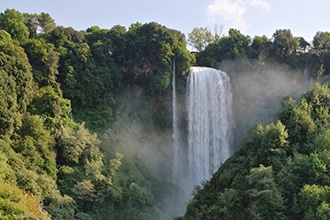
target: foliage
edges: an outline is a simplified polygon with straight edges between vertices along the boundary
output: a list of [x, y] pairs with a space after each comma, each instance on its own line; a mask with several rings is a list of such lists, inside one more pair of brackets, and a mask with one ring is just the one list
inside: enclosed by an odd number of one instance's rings
[[[121, 58], [120, 62], [124, 75], [124, 79], [126, 83], [130, 84], [134, 83], [147, 85], [153, 83], [149, 81], [154, 77], [158, 78], [162, 78], [162, 76], [171, 71], [173, 59], [176, 59], [176, 65], [180, 67], [182, 63], [185, 64], [180, 71], [181, 75], [187, 72], [190, 65], [193, 61], [192, 56], [188, 53], [185, 47], [186, 43], [183, 34], [175, 30], [172, 30], [154, 22], [144, 24], [133, 24], [130, 28], [124, 35], [122, 30], [116, 35], [115, 41], [119, 41], [118, 37], [121, 37], [123, 46], [119, 52], [115, 50], [112, 52], [115, 54], [121, 53]], [[151, 88], [162, 88], [162, 86], [155, 85]], [[157, 92], [162, 92], [162, 89], [154, 91]], [[153, 82], [158, 84], [158, 80]], [[114, 29], [111, 33], [114, 35]], [[168, 89], [168, 85], [164, 87]]]
[[30, 34], [30, 38], [32, 38], [36, 37], [38, 33], [48, 33], [53, 29], [54, 29], [56, 25], [54, 20], [50, 15], [50, 14], [42, 12], [41, 14], [33, 14], [23, 13], [25, 19], [24, 20], [24, 24], [28, 27]]
[[[95, 130], [104, 128], [114, 120], [118, 97], [125, 87], [131, 85], [125, 76], [124, 64], [128, 63], [133, 67], [138, 60], [131, 53], [132, 49], [143, 50], [147, 57], [157, 70], [145, 79], [151, 83], [143, 88], [150, 94], [156, 94], [154, 101], [159, 94], [167, 92], [170, 84], [173, 58], [177, 59], [178, 71], [182, 74], [187, 72], [193, 60], [192, 55], [187, 51], [184, 36], [179, 32], [154, 23], [143, 25], [133, 25], [128, 33], [122, 26], [116, 26], [109, 30], [95, 26], [83, 31], [58, 26], [48, 13], [35, 14], [21, 13], [13, 9], [8, 9], [0, 15], [0, 136], [0, 195], [0, 211], [1, 219], [90, 219], [107, 219], [112, 216], [127, 219], [134, 215], [136, 219], [151, 219], [163, 212], [162, 199], [175, 192], [176, 187], [153, 174], [138, 158], [133, 163], [128, 160], [122, 161], [124, 155], [110, 151], [105, 154], [100, 148], [100, 141], [95, 133], [90, 131], [85, 127], [90, 127]], [[142, 86], [139, 80], [129, 80], [137, 85]], [[137, 43], [129, 49], [130, 40]], [[146, 45], [150, 39], [152, 43], [150, 49]]]
[[200, 27], [199, 28], [195, 27], [192, 31], [192, 32], [188, 34], [188, 38], [189, 44], [200, 52], [204, 50], [208, 44], [210, 44], [212, 41], [212, 34], [208, 28], [204, 28]]
[[16, 186], [7, 184], [0, 180], [0, 218], [5, 220], [18, 219], [22, 219], [49, 220], [50, 218], [49, 214], [40, 207], [38, 199], [34, 196], [30, 194], [23, 191]]
[[105, 199], [110, 202], [115, 209], [107, 213], [110, 218], [117, 219], [160, 219], [164, 208], [166, 205], [163, 200], [169, 196], [173, 196], [178, 193], [177, 189], [174, 185], [167, 182], [156, 176], [151, 171], [147, 169], [143, 161], [136, 157], [133, 157], [128, 160], [124, 158], [123, 162], [117, 173], [117, 174], [113, 181], [113, 186], [111, 189], [111, 196]]
[[252, 43], [250, 47], [249, 57], [250, 57], [253, 59], [264, 59], [268, 54], [270, 49], [271, 41], [264, 35], [262, 36], [255, 36], [252, 41]]
[[251, 219], [287, 219], [283, 212], [284, 210], [284, 202], [279, 190], [273, 178], [272, 167], [265, 167], [261, 165], [257, 168], [251, 168], [251, 173], [248, 177], [249, 184], [252, 185], [252, 189], [249, 192], [249, 196], [251, 200], [251, 207], [250, 211]]
[[22, 138], [15, 140], [13, 148], [17, 153], [21, 154], [22, 158], [27, 168], [35, 171], [40, 174], [47, 174], [55, 180], [56, 178], [56, 167], [54, 147], [54, 139], [51, 135], [50, 131], [45, 128], [42, 121], [39, 116], [35, 115], [36, 116], [27, 116], [23, 119], [23, 123], [20, 132], [21, 137]]
[[17, 99], [16, 94], [13, 90], [15, 86], [15, 82], [14, 81], [5, 71], [1, 70], [0, 71], [0, 88], [1, 86], [0, 94], [1, 100], [0, 98], [1, 105], [0, 116], [0, 134], [4, 135], [2, 134], [10, 133], [13, 131], [15, 123], [15, 119], [18, 115], [17, 104]]
[[222, 32], [222, 26], [214, 25], [213, 30], [212, 32], [211, 28], [201, 27], [194, 27], [191, 33], [188, 33], [188, 39], [189, 45], [196, 49], [199, 52], [203, 51], [208, 45], [212, 43], [216, 43], [220, 40]]
[[0, 30], [0, 72], [1, 76], [0, 83], [1, 90], [0, 95], [1, 105], [0, 116], [1, 114], [0, 123], [1, 127], [0, 130], [0, 134], [8, 134], [12, 132], [15, 126], [20, 125], [20, 116], [19, 114], [24, 112], [28, 103], [30, 100], [33, 87], [33, 81], [31, 67], [24, 50], [13, 42], [10, 36], [6, 31]]
[[317, 32], [313, 39], [313, 47], [316, 49], [329, 49], [330, 43], [329, 45], [330, 41], [330, 33], [328, 32], [324, 32], [318, 31], [320, 32]]
[[273, 42], [275, 50], [275, 54], [280, 57], [285, 57], [293, 53], [297, 50], [299, 43], [296, 38], [294, 38], [290, 30], [288, 29], [284, 29], [280, 30], [276, 30], [276, 31], [273, 35]]
[[54, 133], [54, 126], [59, 126], [69, 122], [71, 115], [71, 101], [62, 97], [61, 93], [56, 92], [56, 90], [50, 86], [44, 86], [36, 91], [35, 95], [28, 107], [28, 111], [32, 114], [40, 115], [43, 120], [44, 125]]
[[18, 43], [23, 43], [28, 39], [29, 35], [29, 31], [28, 27], [24, 24], [24, 18], [23, 14], [18, 11], [14, 9], [6, 9], [4, 12], [0, 13], [0, 30], [4, 30], [10, 34], [13, 40], [20, 42]]
[[203, 52], [197, 54], [197, 63], [200, 65], [217, 67], [221, 61], [226, 60], [230, 60], [234, 59], [238, 57], [245, 57], [248, 53], [248, 47], [250, 43], [250, 37], [242, 34], [239, 30], [235, 29], [229, 29], [228, 36], [224, 36], [215, 42], [208, 45]]
[[286, 98], [278, 112], [276, 120], [268, 125], [258, 125], [254, 127], [240, 149], [224, 163], [209, 181], [204, 184], [203, 188], [199, 189], [192, 200], [188, 203], [187, 211], [183, 219], [217, 219], [221, 218], [230, 219], [327, 219], [329, 207], [328, 194], [330, 182], [328, 177], [329, 155], [329, 119], [328, 115], [330, 110], [329, 100], [330, 90], [326, 85], [317, 84], [314, 88], [304, 94], [300, 99]]
[[29, 39], [24, 45], [25, 52], [27, 53], [30, 63], [33, 63], [32, 69], [34, 80], [38, 83], [39, 87], [48, 86], [52, 86], [56, 88], [57, 86], [56, 82], [56, 78], [58, 74], [58, 69], [59, 53], [55, 49], [54, 45], [45, 41], [46, 40], [42, 39]]
[[53, 194], [55, 195], [50, 195], [45, 197], [44, 202], [44, 207], [47, 212], [51, 215], [52, 219], [67, 220], [75, 219], [76, 206], [74, 200], [70, 197], [66, 195], [62, 196], [58, 194]]
[[[265, 36], [255, 36], [252, 40], [249, 35], [244, 35], [238, 30], [234, 29], [230, 29], [227, 35], [219, 36], [211, 42], [202, 50], [196, 53], [197, 64], [203, 66], [208, 66], [216, 68], [220, 67], [222, 62], [229, 60], [246, 60], [250, 59], [257, 60], [261, 62], [269, 61], [273, 62], [276, 61], [287, 65], [295, 69], [302, 69], [309, 74], [308, 78], [313, 75], [316, 76], [321, 66], [327, 66], [326, 71], [328, 75], [328, 68], [329, 70], [327, 55], [328, 57], [328, 49], [320, 48], [318, 46], [318, 39], [321, 38], [323, 42], [327, 42], [326, 33], [319, 32], [314, 38], [315, 46], [313, 47], [302, 37], [297, 37], [293, 36], [290, 29], [277, 29], [270, 39]], [[197, 30], [201, 30], [197, 33], [201, 34], [205, 28], [196, 28], [189, 35], [193, 35]]]
[[[303, 38], [293, 36], [289, 29], [276, 30], [272, 39], [262, 36], [251, 38], [235, 29], [230, 29], [227, 36], [221, 36], [217, 29], [213, 34], [208, 28], [195, 28], [187, 39], [199, 50], [198, 54], [188, 52], [184, 34], [154, 22], [144, 24], [134, 23], [128, 28], [118, 25], [106, 30], [94, 25], [85, 31], [78, 31], [70, 27], [57, 26], [53, 18], [47, 13], [34, 14], [22, 13], [13, 9], [6, 9], [0, 16], [0, 219], [160, 219], [166, 210], [167, 200], [182, 193], [176, 186], [153, 173], [140, 158], [116, 153], [112, 145], [105, 152], [100, 147], [101, 142], [96, 133], [112, 126], [121, 111], [128, 111], [134, 120], [151, 130], [159, 128], [171, 129], [171, 86], [172, 74], [175, 69], [178, 92], [184, 94], [186, 77], [192, 64], [217, 67], [225, 60], [257, 59], [261, 62], [274, 60], [298, 69], [304, 69], [311, 76], [319, 78], [330, 74], [329, 32], [318, 32], [310, 46]], [[325, 219], [329, 214], [329, 191], [330, 141], [329, 114], [330, 94], [327, 85], [318, 85], [299, 99], [288, 98], [284, 100], [275, 120], [267, 125], [256, 125], [250, 132], [241, 149], [222, 166], [212, 179], [196, 190], [194, 198], [189, 202], [186, 215], [181, 219]], [[128, 90], [133, 94], [139, 86], [145, 96], [142, 100], [137, 93], [134, 98], [144, 101], [132, 110], [125, 107], [124, 93]], [[321, 81], [328, 82], [325, 76]]]

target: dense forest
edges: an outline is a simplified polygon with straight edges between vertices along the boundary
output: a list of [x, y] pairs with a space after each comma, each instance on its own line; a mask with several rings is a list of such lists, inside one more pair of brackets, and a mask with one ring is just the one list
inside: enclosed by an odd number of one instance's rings
[[186, 213], [183, 219], [315, 219], [329, 219], [330, 214], [329, 203], [329, 133], [329, 111], [330, 91], [327, 85], [318, 84], [298, 99], [288, 97], [284, 100], [273, 121], [266, 125], [259, 124], [250, 129], [248, 137], [244, 141], [240, 149], [222, 165], [209, 181], [204, 183], [202, 187], [195, 187], [194, 198], [189, 202]]
[[[326, 83], [330, 72], [330, 32], [318, 32], [310, 43], [301, 37], [294, 37], [289, 29], [277, 29], [270, 39], [265, 36], [251, 37], [231, 28], [226, 36], [205, 28], [195, 28], [186, 39], [185, 34], [154, 22], [143, 24], [136, 22], [128, 28], [118, 25], [105, 30], [95, 26], [82, 31], [67, 27], [58, 26], [48, 13], [34, 14], [25, 13], [12, 9], [8, 9], [0, 14], [0, 219], [9, 219], [173, 219], [178, 215], [177, 205], [183, 192], [179, 187], [171, 182], [171, 158], [169, 141], [172, 127], [171, 98], [171, 81], [174, 61], [178, 93], [184, 94], [186, 77], [192, 64], [227, 69], [229, 62], [235, 64], [235, 71], [280, 64], [288, 73], [299, 73], [307, 81], [316, 80], [320, 82], [300, 98], [286, 97], [272, 123], [253, 127], [235, 154], [224, 163], [211, 179], [195, 189], [194, 196], [189, 202], [183, 219], [325, 219], [330, 215], [329, 186], [329, 136], [330, 92]], [[197, 51], [191, 53], [187, 48], [187, 42]], [[155, 160], [143, 160], [151, 157]], [[152, 144], [147, 148], [143, 145]]]

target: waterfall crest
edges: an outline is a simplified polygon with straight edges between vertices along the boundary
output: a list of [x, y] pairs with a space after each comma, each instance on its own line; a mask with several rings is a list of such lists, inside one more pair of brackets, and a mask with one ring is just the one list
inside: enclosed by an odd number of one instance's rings
[[188, 146], [187, 150], [188, 158], [188, 172], [187, 172], [189, 183], [195, 185], [199, 184], [203, 181], [210, 179], [212, 175], [231, 154], [232, 130], [234, 126], [232, 110], [232, 97], [230, 80], [226, 73], [212, 68], [204, 67], [192, 67], [187, 80], [187, 91], [186, 95], [188, 124]]

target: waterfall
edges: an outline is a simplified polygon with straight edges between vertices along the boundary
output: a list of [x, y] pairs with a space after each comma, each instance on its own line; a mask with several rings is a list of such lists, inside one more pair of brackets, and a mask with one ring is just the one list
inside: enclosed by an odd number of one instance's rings
[[226, 73], [215, 69], [204, 67], [192, 67], [187, 80], [187, 91], [186, 95], [188, 124], [188, 146], [187, 150], [188, 158], [188, 181], [191, 187], [211, 178], [212, 175], [231, 154], [232, 130], [234, 126], [232, 111], [232, 97], [230, 81]]
[[172, 134], [173, 142], [173, 168], [173, 181], [178, 184], [179, 169], [180, 165], [179, 150], [179, 138], [178, 119], [177, 107], [176, 88], [176, 82], [175, 77], [176, 79], [175, 68], [175, 60], [173, 60], [172, 79], [172, 112], [173, 116], [172, 122], [173, 130]]
[[[173, 141], [173, 181], [184, 189], [187, 198], [190, 196], [194, 186], [199, 184], [203, 181], [210, 179], [212, 175], [231, 154], [232, 136], [232, 132], [234, 125], [232, 111], [232, 97], [230, 80], [226, 73], [219, 70], [206, 67], [191, 67], [187, 80], [186, 89], [186, 108], [187, 130], [183, 132], [178, 127], [182, 128], [182, 123], [178, 122], [182, 115], [182, 108], [178, 108], [180, 105], [176, 92], [176, 78], [175, 63], [173, 60], [172, 87], [172, 103], [173, 117], [172, 121], [173, 129], [172, 137]], [[186, 141], [183, 141], [182, 136], [186, 137]]]

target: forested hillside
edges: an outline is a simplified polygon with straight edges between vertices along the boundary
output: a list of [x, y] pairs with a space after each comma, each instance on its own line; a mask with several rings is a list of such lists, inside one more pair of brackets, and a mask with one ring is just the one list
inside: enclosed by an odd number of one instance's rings
[[[172, 139], [161, 139], [159, 134], [170, 133], [172, 124], [171, 101], [171, 80], [174, 60], [176, 72], [178, 93], [184, 94], [186, 76], [191, 65], [202, 65], [221, 68], [227, 60], [250, 66], [277, 63], [306, 74], [306, 79], [314, 78], [326, 81], [326, 77], [330, 72], [330, 33], [318, 32], [310, 44], [300, 37], [293, 37], [289, 29], [276, 30], [273, 37], [257, 36], [252, 39], [231, 28], [228, 35], [212, 35], [207, 29], [197, 28], [187, 39], [199, 52], [188, 52], [185, 34], [153, 22], [144, 24], [134, 23], [128, 29], [120, 25], [105, 29], [94, 26], [82, 31], [67, 27], [57, 26], [50, 14], [31, 14], [8, 9], [0, 14], [0, 219], [172, 219], [178, 212], [175, 202], [181, 198], [182, 190], [170, 181], [170, 153], [160, 144]], [[311, 219], [329, 215], [328, 186], [328, 154], [330, 93], [327, 87], [319, 85], [299, 99], [288, 98], [284, 101], [276, 120], [269, 125], [255, 127], [239, 151], [223, 165], [213, 178], [200, 189], [196, 189], [195, 196], [190, 202], [184, 219], [217, 219], [221, 216], [228, 219], [284, 218]], [[153, 150], [142, 155], [129, 148], [121, 151], [122, 144], [133, 145], [128, 140], [144, 143], [154, 141]], [[147, 134], [138, 140], [124, 129], [135, 127]], [[142, 160], [149, 153], [155, 162]], [[157, 151], [165, 152], [163, 158], [155, 157]], [[192, 35], [206, 31], [208, 35]], [[143, 148], [138, 143], [134, 148]]]
[[211, 179], [201, 187], [196, 187], [194, 198], [189, 202], [186, 214], [183, 219], [315, 219], [328, 219], [330, 215], [329, 202], [329, 146], [329, 127], [330, 91], [327, 85], [318, 85], [304, 94], [300, 99], [296, 100], [291, 97], [286, 98], [283, 102], [274, 121], [266, 125], [257, 125], [249, 131], [249, 134], [239, 150], [221, 166]]
[[[189, 201], [185, 215], [181, 219], [295, 219], [329, 219], [330, 211], [329, 189], [330, 183], [329, 178], [329, 153], [330, 91], [328, 83], [328, 74], [329, 50], [324, 42], [329, 42], [329, 32], [318, 32], [310, 45], [306, 49], [297, 43], [304, 41], [291, 35], [289, 30], [279, 30], [274, 33], [272, 42], [264, 38], [255, 37], [252, 43], [248, 37], [241, 35], [237, 30], [231, 30], [228, 37], [222, 38], [216, 43], [211, 43], [197, 55], [198, 60], [206, 65], [225, 66], [223, 59], [239, 59], [239, 63], [244, 62], [245, 66], [240, 64], [231, 69], [240, 69], [242, 74], [249, 71], [251, 63], [257, 66], [263, 66], [262, 62], [276, 62], [282, 69], [284, 63], [291, 68], [287, 70], [294, 78], [293, 69], [300, 69], [306, 81], [315, 80], [320, 81], [314, 86], [309, 83], [305, 93], [300, 97], [289, 96], [284, 98], [273, 119], [270, 123], [256, 125], [249, 129], [247, 136], [240, 145], [239, 150], [222, 165], [209, 181], [204, 182], [201, 186], [196, 186], [193, 194], [193, 198]], [[236, 42], [237, 54], [225, 47], [231, 42]], [[259, 63], [254, 63], [245, 58], [253, 55], [256, 51]], [[258, 40], [264, 39], [263, 43], [256, 47], [256, 42]], [[264, 68], [264, 74], [269, 74], [270, 68]], [[263, 82], [259, 79], [254, 79], [258, 84]], [[252, 69], [260, 71], [260, 68], [252, 67]], [[259, 96], [253, 97], [263, 102]], [[264, 93], [270, 92], [266, 87]], [[241, 109], [246, 113], [250, 112], [245, 109]], [[273, 69], [280, 68], [273, 65]], [[309, 91], [308, 86], [313, 86]], [[244, 106], [249, 109], [249, 104]]]
[[[0, 219], [157, 219], [165, 215], [167, 205], [165, 201], [175, 195], [180, 195], [178, 187], [148, 169], [143, 161], [135, 155], [124, 155], [114, 150], [114, 146], [100, 139], [96, 132], [103, 133], [122, 112], [122, 94], [136, 87], [142, 87], [147, 95], [145, 102], [149, 102], [151, 107], [144, 110], [146, 119], [140, 123], [151, 130], [164, 129], [170, 126], [170, 114], [158, 102], [169, 86], [171, 80], [172, 60], [175, 59], [183, 76], [189, 69], [194, 60], [193, 56], [187, 51], [184, 34], [155, 23], [142, 24], [138, 23], [132, 24], [129, 30], [121, 26], [116, 26], [108, 30], [92, 27], [84, 31], [77, 31], [72, 28], [56, 26], [55, 22], [48, 13], [34, 14], [21, 13], [11, 8], [0, 14], [0, 158]], [[139, 116], [128, 118], [136, 121]]]

